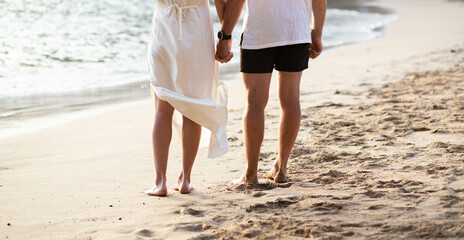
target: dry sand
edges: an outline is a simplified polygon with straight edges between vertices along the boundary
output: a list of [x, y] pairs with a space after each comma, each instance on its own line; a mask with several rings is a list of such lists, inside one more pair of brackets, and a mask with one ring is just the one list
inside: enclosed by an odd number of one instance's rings
[[[209, 236], [229, 238], [244, 237], [254, 237], [266, 239], [308, 237], [339, 239], [346, 237], [395, 239], [400, 238], [464, 238], [464, 65], [445, 71], [422, 72], [408, 75], [404, 80], [350, 95], [368, 95], [372, 100], [367, 103], [348, 105], [337, 103], [330, 103], [306, 108], [299, 137], [292, 154], [289, 175], [291, 182], [279, 185], [269, 183], [256, 186], [225, 187], [225, 193], [245, 193], [251, 197], [267, 199], [253, 203], [247, 201], [233, 202], [242, 212], [238, 221], [217, 222], [212, 224]], [[275, 151], [264, 151], [262, 155], [262, 166], [270, 167], [275, 156]], [[464, 57], [464, 48], [459, 48], [460, 58]], [[276, 187], [284, 188], [276, 192], [267, 191]], [[268, 116], [268, 121], [278, 120], [273, 116]], [[268, 128], [277, 127], [272, 124]]]
[[[310, 238], [333, 239], [353, 238], [364, 239], [464, 238], [464, 24], [464, 3], [441, 1], [387, 0], [370, 3], [398, 11], [399, 19], [388, 28], [388, 36], [368, 42], [329, 50], [305, 72], [301, 90], [303, 117], [301, 129], [290, 162], [289, 183], [275, 184], [261, 178], [261, 184], [254, 186], [232, 186], [229, 181], [239, 176], [245, 165], [241, 126], [241, 112], [243, 108], [243, 89], [239, 83], [231, 87], [229, 124], [230, 152], [219, 159], [206, 159], [206, 150], [201, 150], [194, 167], [192, 179], [195, 189], [191, 194], [181, 195], [171, 189], [167, 198], [149, 197], [141, 193], [153, 183], [153, 168], [150, 138], [153, 113], [150, 101], [84, 119], [61, 126], [0, 141], [0, 239], [237, 239], [246, 238], [269, 239], [289, 239]], [[266, 133], [261, 156], [260, 173], [270, 169], [276, 153], [279, 110], [274, 78], [266, 118]], [[173, 186], [180, 167], [179, 142], [173, 141], [168, 169], [168, 185]]]

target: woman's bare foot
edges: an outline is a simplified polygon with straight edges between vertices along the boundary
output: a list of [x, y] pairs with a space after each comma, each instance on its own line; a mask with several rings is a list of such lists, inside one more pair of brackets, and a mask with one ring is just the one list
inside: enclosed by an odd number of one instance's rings
[[176, 184], [174, 188], [174, 190], [178, 191], [182, 194], [186, 194], [190, 193], [193, 189], [193, 187], [186, 181], [182, 181], [184, 182], [178, 183]]
[[179, 193], [183, 194], [187, 194], [191, 192], [193, 189], [193, 188], [187, 181], [183, 181], [179, 188], [177, 189], [179, 189]]
[[175, 192], [176, 191], [179, 191], [179, 189], [181, 185], [183, 176], [183, 174], [181, 173], [178, 178], [178, 180], [174, 187]]
[[178, 191], [182, 194], [186, 194], [190, 193], [193, 189], [193, 188], [190, 184], [190, 180], [188, 179], [184, 179], [183, 176], [182, 172], [179, 176], [178, 181], [175, 186], [174, 189], [174, 190]]
[[232, 181], [233, 184], [236, 185], [243, 184], [247, 185], [254, 184], [258, 184], [258, 177], [256, 176], [250, 176], [252, 177], [245, 175], [247, 174], [243, 174], [242, 176]]
[[161, 184], [161, 186], [154, 185], [153, 187], [144, 191], [145, 194], [152, 196], [166, 196], [167, 194], [167, 189], [166, 184]]

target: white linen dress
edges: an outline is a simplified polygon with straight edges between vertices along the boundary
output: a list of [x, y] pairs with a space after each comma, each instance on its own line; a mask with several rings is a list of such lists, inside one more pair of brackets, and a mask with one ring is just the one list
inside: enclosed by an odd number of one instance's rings
[[213, 30], [208, 0], [158, 0], [153, 15], [148, 46], [148, 59], [150, 75], [150, 83], [152, 94], [156, 94], [160, 99], [166, 101], [176, 109], [179, 113], [210, 131], [202, 131], [210, 134], [208, 156], [212, 158], [220, 156], [228, 151], [228, 140], [225, 130], [227, 122], [227, 90], [224, 84], [218, 81], [218, 65], [214, 58], [215, 54]]

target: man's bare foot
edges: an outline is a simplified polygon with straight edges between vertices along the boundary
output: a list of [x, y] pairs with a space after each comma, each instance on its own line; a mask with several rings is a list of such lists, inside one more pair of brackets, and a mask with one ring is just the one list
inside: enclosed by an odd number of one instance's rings
[[279, 169], [274, 166], [268, 173], [266, 173], [264, 177], [268, 179], [274, 180], [277, 183], [284, 183], [288, 181], [288, 180], [286, 177], [286, 172]]
[[284, 171], [280, 171], [275, 175], [274, 176], [274, 181], [277, 183], [286, 183], [288, 180], [286, 176], [286, 173], [282, 172]]
[[252, 184], [258, 184], [258, 178], [257, 176], [251, 177], [247, 177], [246, 174], [243, 174], [242, 176], [232, 181], [233, 184], [236, 185], [243, 184], [247, 185]]
[[159, 187], [155, 185], [151, 188], [144, 191], [145, 194], [152, 196], [166, 196], [167, 194], [167, 188], [165, 184]]
[[264, 174], [264, 178], [271, 180], [274, 180], [274, 174], [269, 171], [270, 172], [268, 172]]

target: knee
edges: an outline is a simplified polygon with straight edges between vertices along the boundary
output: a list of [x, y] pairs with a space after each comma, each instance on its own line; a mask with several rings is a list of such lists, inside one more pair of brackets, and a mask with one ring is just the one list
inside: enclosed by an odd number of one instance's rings
[[300, 121], [301, 119], [301, 110], [299, 101], [281, 101], [281, 109], [283, 114], [288, 116], [296, 120]]
[[183, 127], [193, 128], [197, 127], [195, 128], [199, 128], [201, 126], [195, 122], [184, 116], [183, 117]]
[[167, 102], [162, 100], [158, 100], [157, 102], [156, 100], [155, 111], [155, 115], [158, 116], [170, 116], [172, 117], [174, 110], [174, 108]]
[[249, 112], [264, 112], [266, 106], [265, 102], [263, 105], [263, 103], [250, 101], [251, 102], [248, 102], [246, 109]]
[[157, 108], [155, 112], [155, 117], [156, 121], [172, 121], [173, 113], [173, 111], [171, 111], [168, 109], [163, 109]]
[[280, 102], [281, 107], [283, 111], [300, 111], [300, 105], [299, 96], [297, 95], [287, 95], [283, 96], [281, 95], [279, 100]]
[[250, 111], [264, 111], [268, 101], [268, 95], [262, 94], [248, 94], [246, 101], [247, 103], [247, 110]]

